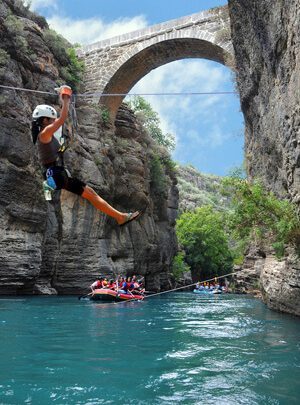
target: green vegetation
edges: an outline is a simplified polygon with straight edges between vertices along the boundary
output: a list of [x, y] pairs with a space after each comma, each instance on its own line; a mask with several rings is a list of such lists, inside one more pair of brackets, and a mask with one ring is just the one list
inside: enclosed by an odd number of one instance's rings
[[129, 107], [134, 111], [142, 123], [143, 127], [147, 130], [150, 135], [158, 144], [163, 146], [170, 152], [174, 150], [175, 146], [175, 139], [173, 135], [168, 133], [164, 134], [160, 127], [160, 119], [158, 113], [153, 110], [150, 104], [141, 96], [137, 96], [128, 102]]
[[164, 167], [163, 165], [160, 157], [154, 154], [150, 162], [150, 170], [151, 188], [155, 195], [159, 196], [161, 198], [165, 198], [167, 194], [167, 183], [165, 175]]
[[221, 177], [214, 175], [201, 173], [191, 165], [183, 166], [178, 164], [176, 167], [176, 173], [178, 181], [177, 185], [179, 192], [179, 213], [192, 210], [203, 205], [211, 205], [217, 210], [224, 210], [228, 209], [229, 202], [227, 197], [221, 194]]
[[190, 271], [190, 267], [186, 264], [185, 259], [185, 254], [184, 252], [180, 252], [174, 257], [172, 267], [172, 273], [176, 281], [179, 281], [182, 277], [184, 274]]
[[224, 214], [213, 210], [212, 206], [203, 206], [192, 211], [183, 213], [177, 221], [176, 229], [179, 242], [183, 247], [186, 253], [186, 261], [195, 276], [200, 279], [210, 278], [219, 275], [229, 273], [232, 267], [233, 257], [229, 247], [228, 238], [224, 230]]
[[70, 85], [76, 92], [79, 85], [82, 81], [84, 70], [84, 62], [79, 60], [78, 59], [76, 53], [76, 45], [72, 46], [67, 40], [53, 30], [48, 29], [44, 31], [44, 38], [47, 45], [58, 61], [62, 66], [60, 70], [60, 74], [64, 80], [66, 84]]
[[102, 121], [105, 125], [108, 125], [110, 122], [110, 116], [108, 108], [104, 106], [101, 106], [100, 109], [101, 113], [101, 117]]
[[66, 65], [68, 61], [68, 56], [66, 50], [70, 45], [66, 39], [51, 29], [46, 29], [43, 33], [44, 39], [47, 45], [56, 58], [62, 65]]
[[240, 246], [240, 250], [251, 241], [262, 247], [267, 243], [268, 245], [272, 244], [278, 258], [284, 257], [285, 252], [285, 245], [292, 245], [298, 252], [300, 245], [300, 223], [299, 216], [297, 212], [297, 206], [287, 200], [278, 199], [273, 193], [266, 190], [260, 181], [255, 181], [252, 183], [245, 179], [237, 176], [233, 176], [223, 179], [224, 194], [230, 196], [231, 200], [231, 209], [227, 216], [227, 227], [233, 239], [237, 241]]
[[97, 111], [100, 115], [102, 122], [105, 126], [109, 126], [109, 125], [111, 122], [110, 114], [108, 109], [105, 105], [94, 103], [89, 104], [95, 109], [97, 110]]
[[[63, 80], [60, 84], [67, 83], [76, 91], [77, 87], [81, 83], [84, 70], [84, 63], [77, 58], [75, 47], [71, 45], [68, 41], [51, 29], [45, 29], [43, 32], [45, 42], [61, 66], [60, 70], [60, 74]], [[10, 13], [3, 21], [3, 25], [7, 33], [19, 55], [25, 55], [34, 61], [38, 58], [33, 52], [28, 45], [25, 27], [23, 20]], [[24, 6], [21, 1], [15, 1], [15, 6], [19, 8], [22, 15], [31, 17], [42, 27], [46, 26], [46, 23], [43, 18], [36, 15], [28, 10], [29, 5]], [[8, 53], [2, 50], [0, 56], [0, 69], [4, 64], [4, 59], [7, 59]], [[7, 49], [9, 53], [11, 51]]]
[[9, 35], [9, 36], [13, 41], [17, 49], [19, 49], [22, 53], [27, 54], [28, 52], [28, 44], [26, 39], [24, 35], [24, 25], [23, 21], [12, 14], [10, 14], [4, 19], [3, 24]]
[[1, 49], [0, 50], [0, 76], [3, 76], [5, 72], [7, 66], [10, 60], [10, 56], [5, 50]]
[[68, 66], [61, 69], [61, 73], [64, 78], [69, 85], [74, 89], [76, 90], [77, 86], [82, 82], [82, 78], [84, 70], [84, 63], [83, 61], [79, 61], [77, 57], [75, 48], [70, 47], [66, 50], [68, 58], [69, 58], [69, 62]]
[[123, 138], [119, 137], [118, 139], [117, 137], [116, 143], [119, 152], [121, 151], [123, 153], [127, 151], [128, 153], [128, 150], [132, 145], [129, 139], [125, 138]]
[[150, 162], [150, 173], [151, 189], [159, 202], [162, 202], [166, 198], [168, 189], [168, 180], [166, 175], [174, 176], [176, 163], [171, 158], [170, 153], [175, 147], [175, 140], [173, 135], [163, 133], [160, 127], [160, 120], [157, 112], [155, 112], [150, 104], [142, 97], [137, 96], [128, 102], [128, 106], [132, 109], [137, 117], [140, 121], [147, 132], [155, 142], [152, 146], [152, 156]]
[[0, 49], [0, 66], [3, 67], [7, 65], [10, 60], [10, 56], [5, 50], [1, 49]]
[[270, 192], [258, 181], [250, 182], [244, 178], [240, 170], [233, 172], [231, 176], [224, 178], [222, 182], [222, 191], [226, 198], [228, 207], [220, 213], [216, 208], [208, 205], [197, 208], [193, 211], [184, 212], [177, 221], [177, 233], [178, 239], [186, 254], [185, 262], [190, 266], [192, 271], [200, 280], [229, 272], [233, 264], [243, 264], [245, 251], [250, 244], [254, 244], [261, 249], [267, 251], [272, 245], [279, 260], [285, 255], [287, 246], [293, 246], [297, 254], [300, 255], [300, 221], [296, 205], [288, 201], [277, 198], [274, 193]]

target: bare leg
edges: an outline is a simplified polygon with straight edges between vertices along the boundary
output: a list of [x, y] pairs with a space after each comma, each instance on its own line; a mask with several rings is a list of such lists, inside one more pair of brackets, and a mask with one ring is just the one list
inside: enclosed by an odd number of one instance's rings
[[[81, 196], [86, 199], [97, 209], [111, 217], [112, 217], [119, 223], [117, 224], [122, 224], [127, 219], [128, 215], [127, 213], [122, 213], [118, 211], [111, 206], [94, 191], [91, 187], [87, 186], [86, 185], [84, 191]], [[137, 211], [136, 213], [133, 213], [138, 215]]]

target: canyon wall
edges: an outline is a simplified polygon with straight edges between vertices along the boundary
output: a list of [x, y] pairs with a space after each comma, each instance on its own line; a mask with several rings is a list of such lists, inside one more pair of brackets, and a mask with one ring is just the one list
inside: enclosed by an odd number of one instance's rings
[[[32, 110], [38, 104], [50, 104], [58, 108], [56, 96], [0, 88], [0, 255], [0, 294], [72, 294], [84, 292], [99, 275], [114, 277], [119, 274], [144, 276], [148, 289], [157, 290], [169, 287], [171, 263], [177, 248], [177, 243], [174, 228], [177, 209], [178, 194], [175, 176], [171, 169], [162, 164], [165, 188], [163, 193], [157, 193], [155, 186], [156, 179], [151, 171], [151, 163], [156, 156], [163, 162], [165, 151], [158, 147], [137, 122], [132, 112], [124, 104], [119, 111], [115, 122], [110, 124], [104, 111], [77, 99], [77, 114], [79, 126], [66, 153], [65, 163], [73, 175], [88, 183], [105, 199], [116, 208], [125, 212], [145, 209], [144, 216], [121, 229], [114, 221], [98, 211], [85, 200], [66, 191], [56, 192], [52, 202], [45, 201], [42, 188], [42, 170], [38, 161], [36, 149], [32, 143], [30, 127]], [[0, 84], [53, 93], [56, 86], [63, 81], [62, 77], [63, 69], [66, 65], [65, 56], [56, 43], [47, 41], [47, 36], [52, 35], [44, 19], [30, 12], [19, 1], [3, 0], [0, 5]]]
[[[235, 52], [237, 80], [241, 101], [241, 106], [245, 119], [245, 147], [247, 170], [250, 179], [260, 178], [269, 190], [273, 191], [280, 197], [288, 198], [296, 203], [300, 203], [300, 33], [299, 29], [300, 13], [300, 0], [229, 0], [229, 9], [231, 21], [232, 39]], [[269, 249], [258, 255], [250, 252], [243, 267], [257, 274], [264, 301], [272, 308], [300, 315], [300, 261], [291, 251], [283, 260], [278, 261]]]

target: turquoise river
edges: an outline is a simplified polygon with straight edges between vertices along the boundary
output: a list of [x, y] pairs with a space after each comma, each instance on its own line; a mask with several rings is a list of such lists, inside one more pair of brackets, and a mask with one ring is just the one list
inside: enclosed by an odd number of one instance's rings
[[216, 296], [197, 296], [192, 293], [172, 293], [137, 302], [116, 304], [99, 304], [73, 297], [32, 297], [0, 298], [0, 404], [89, 404], [288, 404], [300, 404], [300, 319], [271, 311], [258, 300], [245, 296], [230, 295]]

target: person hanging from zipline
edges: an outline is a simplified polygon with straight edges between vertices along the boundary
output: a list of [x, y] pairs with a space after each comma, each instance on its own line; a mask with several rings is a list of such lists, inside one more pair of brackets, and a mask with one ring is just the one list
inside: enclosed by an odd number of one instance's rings
[[40, 162], [43, 166], [44, 170], [44, 177], [46, 182], [46, 186], [53, 190], [59, 190], [64, 189], [80, 196], [86, 199], [97, 209], [111, 217], [117, 221], [118, 225], [122, 226], [138, 218], [142, 213], [138, 211], [127, 213], [122, 213], [111, 206], [103, 199], [89, 186], [77, 178], [71, 177], [64, 165], [63, 158], [63, 154], [65, 150], [62, 133], [62, 127], [68, 115], [70, 100], [72, 93], [70, 86], [61, 86], [60, 91], [60, 97], [62, 104], [60, 116], [58, 117], [57, 112], [52, 106], [46, 105], [38, 105], [34, 110], [32, 116], [32, 133], [33, 143], [37, 145]]

